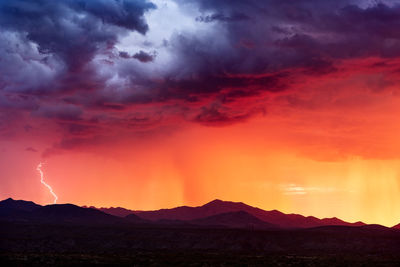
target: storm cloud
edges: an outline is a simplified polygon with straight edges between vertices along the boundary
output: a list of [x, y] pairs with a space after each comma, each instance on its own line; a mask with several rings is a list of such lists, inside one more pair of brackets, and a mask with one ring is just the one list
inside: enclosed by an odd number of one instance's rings
[[[314, 79], [342, 71], [341, 66], [349, 61], [368, 58], [395, 59], [400, 56], [400, 6], [397, 2], [349, 0], [329, 1], [312, 0], [288, 1], [192, 0], [160, 1], [132, 0], [55, 0], [0, 0], [0, 110], [4, 113], [15, 112], [26, 118], [46, 120], [64, 129], [64, 138], [69, 141], [72, 134], [88, 127], [93, 136], [105, 135], [111, 127], [122, 127], [128, 121], [132, 131], [151, 129], [167, 121], [172, 124], [177, 117], [185, 121], [212, 126], [240, 123], [253, 117], [268, 114], [268, 99], [280, 94], [296, 93], [300, 84], [310, 78]], [[163, 8], [187, 19], [182, 23], [172, 20], [162, 26], [151, 13]], [[7, 125], [13, 125], [9, 119], [0, 121], [4, 133]], [[131, 118], [146, 118], [144, 121]], [[73, 146], [57, 146], [67, 148]]]

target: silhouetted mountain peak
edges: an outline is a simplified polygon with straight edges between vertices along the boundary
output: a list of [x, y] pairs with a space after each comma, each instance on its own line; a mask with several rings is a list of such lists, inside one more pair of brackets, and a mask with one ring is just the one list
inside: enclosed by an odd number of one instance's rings
[[232, 211], [247, 210], [248, 208], [252, 208], [252, 207], [242, 202], [223, 201], [223, 200], [216, 199], [204, 205], [199, 207], [200, 208], [207, 210], [209, 210], [215, 213], [227, 212]]
[[31, 201], [17, 200], [15, 200], [11, 198], [8, 198], [0, 202], [0, 208], [5, 209], [11, 209], [23, 211], [32, 211], [40, 207], [42, 207], [41, 206]]
[[203, 205], [204, 206], [208, 206], [213, 205], [211, 206], [215, 205], [219, 205], [225, 202], [225, 201], [219, 199], [215, 199]]
[[219, 199], [215, 199], [203, 205], [203, 207], [208, 206], [218, 206], [235, 205], [244, 205], [248, 206], [242, 202], [225, 201]]

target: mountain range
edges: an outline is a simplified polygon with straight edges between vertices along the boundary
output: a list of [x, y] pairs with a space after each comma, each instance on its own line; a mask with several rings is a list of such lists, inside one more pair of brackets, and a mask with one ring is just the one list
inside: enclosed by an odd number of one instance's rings
[[[14, 200], [10, 198], [0, 202], [0, 220], [15, 221], [53, 222], [72, 223], [93, 223], [97, 224], [134, 223], [153, 225], [165, 225], [193, 227], [213, 227], [246, 228], [268, 229], [275, 228], [285, 229], [308, 228], [312, 228], [324, 226], [365, 226], [363, 222], [350, 223], [336, 218], [327, 218], [321, 219], [311, 216], [305, 216], [297, 214], [286, 214], [276, 210], [267, 211], [262, 209], [250, 206], [241, 202], [236, 202], [224, 201], [216, 199], [204, 205], [195, 207], [184, 206], [168, 209], [164, 209], [148, 211], [136, 211], [123, 208], [109, 208], [81, 207], [71, 204], [57, 204], [42, 206], [29, 201], [19, 200]], [[393, 227], [400, 230], [400, 224]]]
[[346, 222], [337, 218], [327, 218], [321, 219], [311, 216], [304, 216], [297, 214], [286, 214], [276, 210], [268, 211], [258, 208], [250, 206], [241, 202], [224, 201], [216, 199], [202, 206], [194, 207], [184, 206], [168, 209], [164, 209], [149, 211], [136, 211], [119, 208], [98, 208], [103, 212], [111, 214], [115, 216], [125, 217], [127, 213], [134, 214], [144, 219], [152, 221], [166, 220], [191, 221], [195, 221], [202, 218], [213, 216], [224, 213], [229, 213], [243, 211], [262, 221], [266, 222], [272, 225], [283, 228], [308, 228], [331, 225], [352, 226], [359, 226], [366, 225], [362, 222], [358, 222], [352, 223]]

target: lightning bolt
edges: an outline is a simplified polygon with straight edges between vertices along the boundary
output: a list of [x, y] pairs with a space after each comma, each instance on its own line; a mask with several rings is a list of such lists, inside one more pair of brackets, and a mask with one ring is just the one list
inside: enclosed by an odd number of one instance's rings
[[39, 163], [36, 169], [39, 173], [41, 178], [41, 183], [48, 188], [48, 189], [53, 196], [54, 198], [54, 204], [56, 204], [58, 198], [56, 194], [54, 192], [51, 186], [47, 184], [44, 180], [44, 175], [42, 169], [41, 169], [43, 164], [41, 163]]

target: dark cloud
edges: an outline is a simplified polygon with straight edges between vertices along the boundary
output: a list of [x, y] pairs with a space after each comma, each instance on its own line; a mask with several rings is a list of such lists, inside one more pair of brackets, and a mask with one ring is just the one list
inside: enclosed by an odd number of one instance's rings
[[221, 14], [211, 14], [213, 15], [200, 16], [196, 18], [196, 21], [203, 22], [212, 22], [217, 21], [232, 22], [245, 20], [249, 20], [251, 18], [245, 14], [241, 13], [236, 13], [228, 16]]
[[148, 26], [143, 17], [145, 11], [157, 7], [153, 4], [143, 0], [98, 0], [94, 1], [82, 0], [70, 0], [65, 2], [78, 13], [86, 13], [100, 19], [104, 23], [114, 25], [131, 30], [137, 31], [143, 34], [148, 30]]
[[32, 147], [28, 147], [24, 150], [31, 152], [35, 152], [35, 153], [39, 151]]
[[[144, 35], [150, 31], [160, 34], [159, 24], [147, 22], [144, 15], [157, 7], [148, 0], [61, 0], [57, 1], [3, 0], [0, 4], [0, 110], [6, 114], [27, 114], [34, 118], [46, 119], [63, 129], [67, 140], [76, 140], [57, 144], [58, 149], [73, 147], [95, 136], [102, 136], [114, 127], [127, 128], [133, 131], [151, 129], [172, 117], [213, 126], [242, 122], [269, 109], [264, 100], [275, 94], [295, 92], [303, 81], [342, 71], [340, 65], [343, 61], [370, 58], [392, 59], [400, 56], [400, 5], [354, 0], [323, 1], [319, 0], [247, 0], [176, 0], [181, 11], [191, 17], [194, 29], [175, 31], [158, 45], [151, 40], [132, 42], [135, 47], [130, 49], [118, 43], [132, 31]], [[383, 78], [369, 82], [377, 90], [393, 84]], [[13, 123], [9, 119], [0, 121], [0, 131], [9, 133]], [[171, 19], [171, 23], [181, 23]]]
[[204, 107], [200, 113], [194, 117], [193, 121], [199, 123], [210, 126], [223, 126], [245, 121], [251, 117], [255, 115], [260, 113], [265, 114], [266, 111], [263, 109], [254, 109], [243, 111], [233, 110], [226, 107], [215, 104], [209, 107]]
[[[181, 46], [180, 50], [189, 61], [199, 61], [205, 64], [194, 66], [201, 69], [216, 68], [229, 73], [260, 73], [287, 69], [300, 68], [311, 69], [313, 74], [317, 70], [323, 68], [323, 73], [335, 71], [332, 65], [338, 60], [352, 58], [373, 56], [382, 57], [400, 57], [398, 27], [400, 23], [400, 5], [389, 6], [382, 4], [367, 4], [367, 1], [354, 1], [350, 0], [328, 1], [307, 0], [297, 1], [280, 1], [276, 0], [262, 1], [221, 1], [203, 0], [183, 1], [177, 0], [181, 5], [197, 5], [201, 20], [218, 24], [226, 29], [228, 41], [223, 47], [213, 47], [214, 39], [202, 40], [180, 38], [177, 42]], [[241, 20], [233, 24], [225, 22], [223, 18], [233, 18], [238, 14], [243, 14], [250, 19]]]
[[19, 110], [30, 110], [38, 108], [38, 106], [37, 99], [33, 96], [21, 94], [14, 94], [6, 93], [2, 94], [1, 90], [0, 93], [0, 111], [1, 109], [5, 109], [10, 110], [10, 109]]
[[96, 134], [100, 131], [99, 126], [92, 122], [91, 124], [87, 122], [84, 121], [80, 123], [78, 122], [61, 122], [60, 124], [64, 130], [65, 128], [66, 130], [65, 132], [67, 136], [78, 136], [83, 137], [92, 136]]
[[133, 55], [132, 56], [128, 53], [124, 51], [120, 51], [118, 56], [124, 59], [131, 59], [131, 58], [139, 60], [139, 61], [144, 63], [151, 62], [155, 59], [155, 53], [151, 54], [148, 53], [141, 50], [137, 53], [136, 53]]
[[132, 57], [129, 55], [130, 54], [124, 51], [120, 51], [119, 54], [120, 57], [126, 59], [128, 59]]
[[132, 57], [142, 62], [147, 63], [145, 62], [150, 62], [154, 60], [155, 55], [152, 55], [143, 51], [139, 51], [139, 52], [133, 55]]
[[96, 136], [84, 137], [66, 137], [61, 140], [61, 141], [56, 143], [51, 147], [47, 149], [42, 153], [42, 157], [47, 158], [61, 153], [65, 150], [71, 150], [82, 147], [95, 146], [103, 143], [103, 138], [104, 137], [95, 135]]
[[81, 116], [83, 112], [79, 107], [72, 105], [54, 105], [50, 106], [43, 106], [39, 107], [39, 109], [33, 113], [34, 115], [51, 119], [67, 121], [77, 121], [81, 120]]
[[164, 97], [172, 96], [175, 98], [183, 98], [194, 95], [198, 96], [216, 93], [221, 93], [227, 88], [227, 94], [221, 94], [221, 96], [239, 97], [244, 96], [244, 92], [241, 96], [236, 92], [241, 91], [247, 91], [247, 95], [255, 95], [263, 91], [269, 91], [271, 92], [284, 90], [286, 87], [286, 74], [274, 74], [260, 77], [256, 76], [232, 76], [204, 74], [198, 77], [189, 79], [170, 79], [165, 82]]
[[[10, 77], [0, 75], [0, 86], [8, 90], [29, 91], [39, 87], [46, 91], [54, 90], [58, 87], [64, 87], [72, 75], [74, 85], [79, 85], [87, 65], [96, 55], [105, 53], [117, 43], [118, 36], [128, 31], [136, 31], [143, 34], [149, 29], [143, 16], [146, 11], [153, 9], [155, 5], [145, 0], [98, 0], [94, 1], [82, 0], [65, 0], [55, 1], [39, 0], [35, 1], [23, 0], [5, 0], [0, 2], [0, 47], [6, 47], [0, 50], [0, 69], [12, 68], [9, 72]], [[25, 82], [19, 86], [14, 84]], [[86, 80], [91, 77], [86, 75]]]

